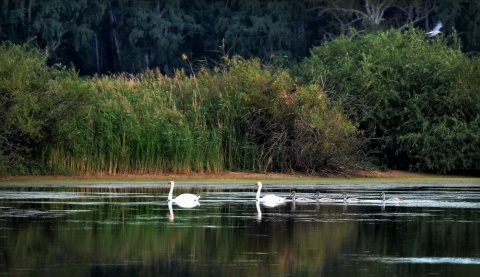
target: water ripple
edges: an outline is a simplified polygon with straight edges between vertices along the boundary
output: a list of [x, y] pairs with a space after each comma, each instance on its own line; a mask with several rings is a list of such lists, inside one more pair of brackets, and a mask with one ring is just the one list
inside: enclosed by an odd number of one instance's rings
[[465, 258], [455, 257], [365, 257], [358, 260], [370, 261], [374, 261], [392, 264], [402, 263], [423, 264], [471, 264], [480, 265], [480, 258], [471, 258], [463, 257]]

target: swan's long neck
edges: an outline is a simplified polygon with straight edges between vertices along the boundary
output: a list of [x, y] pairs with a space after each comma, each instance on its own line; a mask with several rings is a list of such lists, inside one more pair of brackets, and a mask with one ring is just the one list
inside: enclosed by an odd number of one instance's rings
[[256, 196], [256, 200], [260, 200], [260, 193], [262, 186], [262, 184], [257, 184], [258, 186], [258, 188]]
[[291, 196], [292, 194], [292, 201], [295, 202], [296, 198], [296, 192], [292, 192]]
[[172, 183], [174, 182], [170, 183], [170, 190], [168, 195], [168, 199], [170, 202], [173, 198], [172, 197], [173, 193], [174, 183]]
[[385, 193], [382, 193], [382, 200], [385, 201]]

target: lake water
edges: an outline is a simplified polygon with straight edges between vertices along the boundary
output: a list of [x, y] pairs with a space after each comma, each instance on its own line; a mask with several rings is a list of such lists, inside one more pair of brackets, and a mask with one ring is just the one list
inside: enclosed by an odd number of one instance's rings
[[[298, 182], [264, 181], [262, 195], [269, 193], [290, 198], [290, 191], [294, 189], [299, 197], [314, 198], [314, 192], [320, 190], [321, 196], [337, 199], [331, 203], [295, 203], [288, 201], [281, 205], [271, 207], [256, 202], [254, 182], [176, 182], [174, 196], [187, 192], [200, 195], [200, 205], [193, 208], [181, 208], [177, 204], [169, 205], [167, 201], [168, 189], [165, 182], [37, 184], [9, 184], [4, 182], [0, 186], [0, 276], [263, 276], [480, 276], [480, 180], [474, 179], [423, 181], [405, 181], [349, 180], [332, 181], [304, 181]], [[405, 199], [398, 203], [379, 200], [383, 190], [387, 198], [398, 197]], [[354, 203], [345, 203], [342, 199], [343, 192], [361, 201]]]

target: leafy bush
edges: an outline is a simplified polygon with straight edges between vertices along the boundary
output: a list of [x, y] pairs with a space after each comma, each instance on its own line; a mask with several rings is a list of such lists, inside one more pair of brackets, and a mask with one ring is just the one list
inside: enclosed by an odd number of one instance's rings
[[81, 108], [89, 95], [82, 90], [83, 85], [75, 71], [62, 68], [57, 66], [46, 67], [47, 54], [26, 45], [17, 45], [9, 43], [5, 43], [0, 46], [0, 138], [0, 151], [1, 155], [0, 162], [8, 164], [0, 166], [0, 168], [18, 168], [17, 172], [26, 175], [30, 169], [36, 172], [44, 172], [42, 168], [34, 169], [31, 165], [43, 164], [35, 160], [41, 160], [41, 150], [43, 146], [53, 143], [61, 136], [57, 131], [57, 127], [66, 121]]
[[[480, 88], [478, 59], [468, 57], [460, 51], [456, 37], [428, 39], [422, 33], [414, 29], [403, 32], [393, 30], [372, 34], [338, 38], [313, 49], [310, 57], [304, 60], [297, 74], [303, 77], [305, 82], [322, 84], [329, 95], [342, 102], [351, 119], [359, 123], [359, 127], [369, 139], [371, 151], [393, 168], [443, 172], [471, 170], [479, 170], [479, 162], [474, 157], [480, 156], [480, 139], [478, 129], [480, 109]], [[453, 41], [453, 47], [448, 46], [448, 40]]]
[[358, 151], [361, 146], [356, 127], [343, 115], [341, 107], [331, 101], [318, 85], [308, 85], [304, 87], [299, 87], [287, 71], [280, 68], [263, 65], [257, 59], [246, 61], [237, 59], [230, 62], [229, 75], [237, 77], [236, 93], [240, 95], [248, 122], [247, 129], [249, 135], [259, 148], [259, 154], [258, 161], [260, 169], [276, 171], [297, 171], [315, 173], [338, 171], [342, 171], [349, 167], [356, 165]]

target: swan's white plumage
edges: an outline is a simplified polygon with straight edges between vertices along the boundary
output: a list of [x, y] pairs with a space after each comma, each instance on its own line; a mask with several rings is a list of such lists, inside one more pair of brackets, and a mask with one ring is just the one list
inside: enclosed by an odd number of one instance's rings
[[171, 181], [167, 183], [167, 186], [170, 186], [170, 189], [168, 197], [168, 201], [174, 202], [175, 203], [181, 207], [186, 207], [186, 208], [190, 207], [194, 207], [198, 205], [199, 205], [199, 200], [200, 196], [188, 193], [182, 194], [173, 199], [173, 195], [174, 183], [175, 182]]
[[258, 186], [258, 190], [256, 196], [256, 200], [261, 202], [268, 203], [280, 203], [284, 202], [286, 197], [281, 197], [271, 194], [266, 195], [262, 197], [260, 197], [260, 192], [262, 188], [262, 183], [257, 181], [256, 186]]

